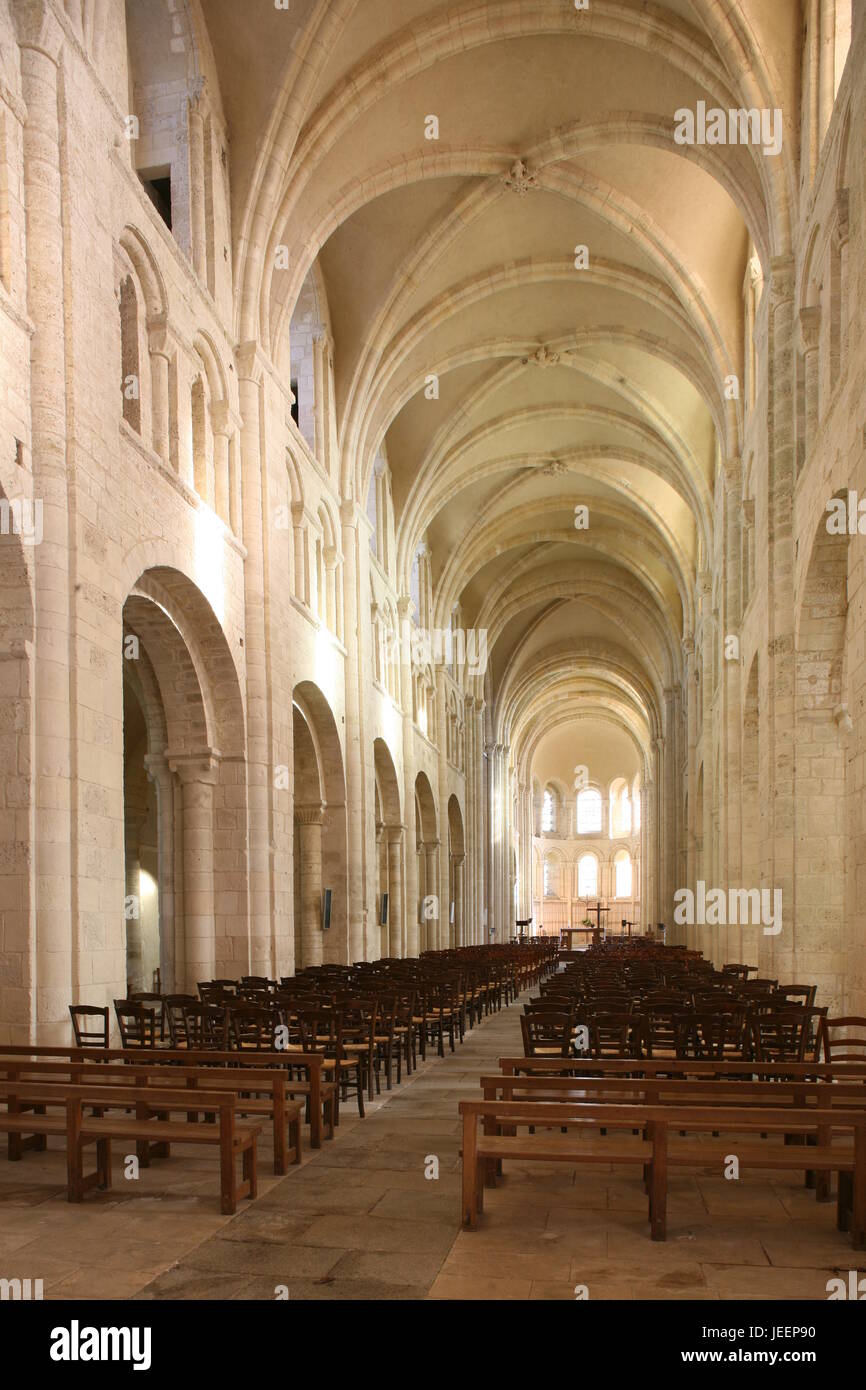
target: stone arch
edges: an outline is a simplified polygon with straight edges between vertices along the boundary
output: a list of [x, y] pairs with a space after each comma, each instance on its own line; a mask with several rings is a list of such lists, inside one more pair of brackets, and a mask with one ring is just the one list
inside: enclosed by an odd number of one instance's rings
[[[333, 712], [321, 689], [311, 681], [300, 681], [293, 690], [294, 774], [294, 906], [295, 968], [328, 962], [349, 963], [347, 836], [345, 776], [340, 736]], [[330, 891], [330, 925], [325, 931], [323, 911], [326, 892]]]
[[[193, 990], [199, 980], [238, 972], [249, 958], [245, 903], [248, 890], [245, 721], [240, 682], [225, 635], [207, 599], [185, 575], [166, 566], [145, 571], [131, 589], [123, 607], [125, 926], [128, 980], [136, 988], [150, 988], [157, 965], [164, 989]], [[155, 901], [147, 907], [142, 889], [143, 854]]]
[[848, 535], [830, 535], [822, 518], [814, 539], [796, 617], [796, 632], [794, 848], [796, 865], [794, 914], [783, 915], [783, 930], [789, 932], [773, 941], [775, 959], [797, 978], [805, 973], [818, 984], [817, 1003], [829, 1005], [831, 1014], [841, 1013], [845, 984], [845, 938], [846, 866], [845, 862], [847, 737], [851, 724], [847, 691]]

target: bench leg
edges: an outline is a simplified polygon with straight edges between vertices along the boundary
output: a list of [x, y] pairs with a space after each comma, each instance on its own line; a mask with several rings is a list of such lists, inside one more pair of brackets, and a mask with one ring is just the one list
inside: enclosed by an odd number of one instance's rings
[[97, 1186], [104, 1191], [111, 1188], [111, 1142], [109, 1138], [97, 1140]]
[[253, 1135], [248, 1146], [244, 1150], [242, 1167], [244, 1184], [246, 1191], [245, 1195], [252, 1201], [257, 1195], [257, 1137]]
[[649, 1127], [651, 1140], [653, 1145], [653, 1156], [650, 1174], [650, 1196], [649, 1211], [652, 1241], [666, 1241], [666, 1196], [667, 1174], [667, 1131], [665, 1126], [659, 1123], [651, 1123]]
[[307, 1114], [310, 1127], [310, 1142], [312, 1148], [320, 1148], [322, 1143], [323, 1112], [321, 1095], [319, 1095], [317, 1105], [312, 1105], [312, 1096], [307, 1096]]
[[479, 1172], [480, 1166], [477, 1155], [477, 1123], [475, 1115], [465, 1115], [463, 1125], [462, 1166], [462, 1224], [466, 1227], [473, 1228], [477, 1225], [478, 1207]]
[[846, 1172], [839, 1172], [837, 1190], [837, 1215], [836, 1226], [839, 1231], [844, 1232], [851, 1230], [851, 1224], [853, 1201], [853, 1175]]
[[855, 1165], [852, 1180], [852, 1243], [855, 1249], [866, 1249], [866, 1127], [860, 1125], [855, 1132]]
[[235, 1215], [236, 1204], [235, 1146], [230, 1117], [224, 1109], [219, 1113], [220, 1129], [220, 1172], [221, 1194], [221, 1212], [225, 1215]]

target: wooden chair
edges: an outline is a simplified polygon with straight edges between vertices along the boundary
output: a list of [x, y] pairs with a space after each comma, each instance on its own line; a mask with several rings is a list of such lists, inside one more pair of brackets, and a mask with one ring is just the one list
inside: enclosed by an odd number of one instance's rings
[[151, 1049], [157, 1046], [157, 1018], [156, 1011], [136, 1002], [128, 1000], [114, 1000], [114, 1006], [121, 1037], [121, 1046], [125, 1049]]
[[166, 1034], [166, 1021], [164, 1007], [164, 995], [155, 992], [133, 991], [127, 997], [129, 1002], [142, 1004], [153, 1009], [157, 1020], [158, 1041], [161, 1043], [165, 1042]]
[[801, 985], [793, 984], [785, 986], [780, 986], [776, 989], [774, 997], [784, 1003], [800, 1004], [809, 1009], [814, 1007], [817, 990], [817, 985]]
[[754, 1059], [758, 1062], [804, 1062], [808, 1038], [808, 1026], [810, 1021], [807, 1010], [786, 1010], [778, 1012], [754, 1014], [751, 1020], [751, 1034]]
[[573, 1021], [573, 1013], [551, 1010], [539, 1010], [521, 1015], [520, 1022], [525, 1056], [567, 1057], [572, 1055]]
[[279, 1022], [279, 1017], [269, 1009], [245, 1004], [239, 1004], [228, 1010], [233, 1046], [239, 1051], [255, 1051], [269, 1052], [275, 1050], [275, 1030]]
[[866, 1062], [866, 1017], [858, 1016], [843, 1016], [831, 1018], [825, 1016], [821, 1022], [819, 1043], [825, 1062]]
[[[83, 1005], [70, 1005], [69, 1007], [76, 1047], [96, 1047], [109, 1048], [109, 1008]], [[100, 1026], [93, 1026], [90, 1021], [98, 1018], [102, 1021]]]
[[590, 1055], [595, 1059], [632, 1057], [637, 1055], [640, 1032], [640, 1017], [621, 1012], [604, 1012], [598, 1011], [587, 1014], [587, 1022], [589, 1033]]
[[225, 1006], [217, 1004], [208, 1004], [195, 1001], [182, 1005], [183, 1030], [185, 1035], [185, 1046], [190, 1049], [221, 1051], [227, 1051], [230, 1047], [228, 1010]]
[[359, 1114], [361, 1118], [365, 1117], [361, 1062], [359, 1057], [348, 1052], [344, 1045], [342, 1015], [334, 1009], [328, 1007], [298, 1010], [298, 1022], [304, 1053], [317, 1053], [323, 1056], [323, 1069], [326, 1077], [332, 1077], [336, 1084], [335, 1099], [335, 1123], [339, 1123], [339, 1105], [341, 1094], [346, 1092], [351, 1082], [355, 1085]]
[[163, 996], [163, 1017], [168, 1026], [170, 1042], [172, 1048], [184, 1047], [188, 1045], [186, 1027], [184, 1017], [184, 1008], [198, 1005], [199, 1001], [195, 996], [182, 994]]

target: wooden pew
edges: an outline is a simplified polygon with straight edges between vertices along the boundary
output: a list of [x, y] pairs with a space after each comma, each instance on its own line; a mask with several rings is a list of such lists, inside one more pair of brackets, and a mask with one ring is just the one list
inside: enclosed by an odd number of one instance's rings
[[[186, 1089], [161, 1088], [152, 1096], [147, 1088], [19, 1080], [0, 1082], [0, 1101], [5, 1100], [8, 1108], [0, 1113], [0, 1132], [43, 1135], [60, 1133], [65, 1136], [67, 1155], [68, 1201], [82, 1202], [85, 1191], [95, 1185], [107, 1188], [111, 1183], [110, 1146], [114, 1138], [146, 1143], [150, 1151], [175, 1142], [218, 1146], [220, 1157], [221, 1213], [234, 1214], [239, 1197], [255, 1198], [257, 1187], [256, 1142], [262, 1126], [236, 1120], [237, 1098], [231, 1094], [195, 1090], [197, 1108], [218, 1115], [218, 1125], [168, 1120], [165, 1115], [188, 1110], [190, 1094]], [[90, 1142], [97, 1143], [98, 1166], [95, 1174], [83, 1174], [83, 1147]], [[65, 1109], [63, 1116], [27, 1112], [29, 1107], [47, 1107], [59, 1104]], [[243, 1177], [237, 1181], [236, 1158], [241, 1157]], [[106, 1108], [125, 1112], [119, 1115], [105, 1115]], [[84, 1109], [92, 1107], [94, 1112], [87, 1116]]]
[[565, 1073], [593, 1076], [651, 1077], [657, 1075], [666, 1075], [670, 1077], [720, 1077], [781, 1078], [861, 1080], [866, 1084], [866, 1063], [852, 1062], [759, 1062], [752, 1060], [731, 1060], [656, 1058], [649, 1059], [615, 1058], [591, 1059], [580, 1057], [556, 1058], [508, 1056], [499, 1058], [498, 1065], [504, 1075], [516, 1074]]
[[[159, 1048], [152, 1049], [88, 1048], [54, 1046], [4, 1045], [0, 1047], [0, 1063], [27, 1057], [35, 1059], [64, 1059], [84, 1061], [144, 1063], [169, 1067], [181, 1065], [214, 1068], [227, 1067], [296, 1068], [307, 1072], [307, 1080], [292, 1078], [286, 1094], [305, 1096], [308, 1100], [311, 1148], [320, 1148], [323, 1137], [334, 1138], [335, 1102], [335, 1084], [322, 1078], [323, 1059], [321, 1055], [290, 1051], [254, 1052]], [[327, 1135], [324, 1135], [323, 1114], [327, 1115]]]
[[[243, 1067], [237, 1068], [169, 1067], [136, 1061], [128, 1064], [22, 1059], [12, 1062], [0, 1058], [0, 1079], [11, 1081], [46, 1081], [103, 1087], [122, 1086], [147, 1087], [151, 1090], [184, 1086], [190, 1091], [228, 1092], [239, 1097], [238, 1114], [264, 1116], [272, 1122], [275, 1174], [286, 1174], [290, 1162], [299, 1165], [302, 1155], [300, 1124], [302, 1103], [288, 1099], [287, 1092], [294, 1083], [281, 1071]], [[27, 1142], [10, 1132], [8, 1140], [10, 1159], [19, 1157]], [[197, 1120], [191, 1097], [187, 1112], [188, 1119]], [[143, 1165], [149, 1163], [149, 1153], [138, 1154]]]
[[[484, 1100], [509, 1100], [533, 1102], [622, 1103], [730, 1106], [754, 1106], [791, 1109], [809, 1108], [828, 1109], [838, 1105], [848, 1110], [866, 1110], [866, 1086], [861, 1082], [810, 1081], [806, 1080], [761, 1082], [720, 1078], [672, 1079], [660, 1076], [646, 1078], [563, 1076], [519, 1076], [509, 1074], [498, 1076], [481, 1076], [481, 1084]], [[806, 1171], [806, 1187], [816, 1187], [818, 1201], [830, 1200], [829, 1173], [822, 1170], [815, 1182], [815, 1172], [811, 1168]], [[820, 1132], [814, 1137], [817, 1144], [829, 1142], [827, 1134]], [[789, 1135], [786, 1140], [796, 1141], [799, 1136]]]
[[[838, 1229], [851, 1229], [854, 1248], [866, 1248], [866, 1114], [862, 1111], [768, 1108], [757, 1106], [704, 1106], [571, 1102], [487, 1100], [458, 1102], [463, 1124], [463, 1224], [474, 1228], [483, 1203], [484, 1180], [492, 1165], [506, 1158], [547, 1162], [562, 1161], [574, 1164], [642, 1162], [650, 1193], [649, 1213], [653, 1240], [665, 1240], [666, 1226], [667, 1172], [669, 1165], [700, 1166], [724, 1162], [733, 1144], [682, 1142], [672, 1136], [679, 1132], [744, 1135], [795, 1134], [823, 1136], [809, 1151], [809, 1161], [813, 1166], [853, 1175], [851, 1186], [839, 1181]], [[797, 1170], [804, 1167], [803, 1149], [761, 1141], [745, 1143], [738, 1137], [735, 1149], [741, 1168]], [[609, 1133], [589, 1139], [537, 1131], [541, 1126], [578, 1131], [621, 1128], [645, 1132], [644, 1140]], [[854, 1144], [831, 1145], [833, 1134], [854, 1132]], [[519, 1129], [536, 1129], [535, 1133], [518, 1134]]]

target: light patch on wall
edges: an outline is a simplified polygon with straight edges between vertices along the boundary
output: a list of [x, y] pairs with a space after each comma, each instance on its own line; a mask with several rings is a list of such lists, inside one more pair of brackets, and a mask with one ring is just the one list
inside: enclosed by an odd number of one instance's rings
[[140, 870], [140, 897], [143, 904], [147, 904], [155, 899], [157, 894], [157, 885], [153, 877], [146, 870]]
[[333, 709], [339, 708], [342, 701], [342, 692], [344, 681], [343, 664], [339, 652], [334, 643], [333, 638], [323, 626], [316, 631], [314, 663], [315, 674], [313, 678]]
[[196, 582], [209, 601], [220, 623], [225, 621], [224, 540], [225, 527], [218, 516], [208, 508], [200, 507], [195, 518], [195, 562]]

